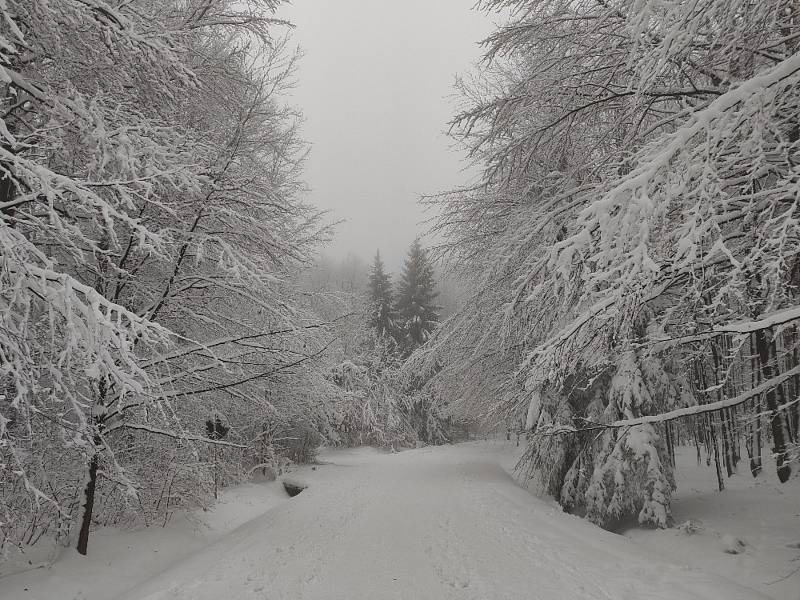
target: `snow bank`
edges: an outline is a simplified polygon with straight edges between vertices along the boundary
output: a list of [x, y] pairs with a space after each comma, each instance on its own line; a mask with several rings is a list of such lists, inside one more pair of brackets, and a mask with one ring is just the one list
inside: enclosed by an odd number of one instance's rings
[[764, 472], [755, 480], [747, 473], [726, 479], [724, 492], [717, 490], [713, 463], [697, 465], [695, 448], [676, 448], [676, 478], [678, 487], [672, 502], [672, 511], [679, 528], [660, 531], [637, 529], [626, 531], [626, 536], [647, 549], [686, 567], [712, 572], [748, 586], [776, 600], [798, 600], [800, 596], [800, 550], [791, 544], [797, 542], [800, 529], [800, 480], [795, 478], [784, 484], [778, 482], [772, 457], [765, 453]]
[[102, 529], [92, 534], [89, 544], [89, 556], [83, 557], [72, 549], [61, 549], [59, 558], [49, 568], [44, 562], [51, 558], [52, 547], [43, 542], [22, 555], [14, 555], [0, 565], [0, 600], [109, 600], [147, 580], [200, 550], [266, 511], [289, 499], [278, 483], [243, 485], [223, 491], [220, 500], [211, 510], [187, 515], [177, 515], [164, 527], [156, 526], [136, 531], [121, 531], [113, 529]]

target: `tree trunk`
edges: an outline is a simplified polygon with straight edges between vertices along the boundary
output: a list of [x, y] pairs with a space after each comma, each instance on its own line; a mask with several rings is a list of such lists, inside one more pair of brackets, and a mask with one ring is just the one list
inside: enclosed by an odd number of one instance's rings
[[219, 477], [219, 467], [218, 450], [216, 445], [214, 445], [213, 450], [213, 474], [214, 496], [215, 499], [218, 499]]
[[715, 428], [713, 413], [709, 413], [707, 419], [710, 440], [713, 451], [715, 467], [719, 491], [724, 491], [724, 481], [722, 473], [719, 455], [719, 450]]
[[[733, 466], [731, 458], [732, 452], [730, 445], [729, 434], [726, 419], [725, 409], [719, 411], [719, 419], [721, 430], [721, 438], [724, 462], [728, 478], [733, 474]], [[721, 363], [716, 343], [712, 341], [710, 346], [713, 362], [713, 377], [716, 390], [717, 401], [722, 401], [724, 397], [723, 389], [725, 385], [720, 383], [720, 371]]]
[[[749, 428], [749, 434], [751, 447], [750, 468], [752, 474], [755, 479], [762, 472], [762, 461], [761, 450], [762, 446], [761, 431], [761, 401], [760, 396], [754, 399], [754, 413], [756, 416], [755, 421], [751, 422]], [[750, 336], [751, 376], [751, 388], [755, 388], [760, 382], [760, 372], [753, 336]]]
[[[730, 458], [732, 463], [734, 474], [737, 470], [740, 457], [739, 436], [735, 412], [735, 408], [730, 408], [725, 410], [728, 426], [729, 442], [729, 446], [731, 453]], [[735, 396], [735, 389], [731, 386], [729, 398]]]
[[696, 454], [697, 466], [700, 466], [702, 462], [701, 451], [701, 438], [699, 426], [697, 425], [696, 421], [693, 421], [693, 427], [694, 437], [696, 449]]
[[[767, 409], [770, 413], [770, 422], [774, 445], [773, 450], [776, 459], [777, 473], [779, 479], [783, 484], [791, 477], [791, 468], [788, 463], [786, 431], [783, 414], [778, 410], [778, 401], [775, 387], [763, 393]], [[760, 330], [755, 333], [755, 342], [760, 364], [761, 375], [762, 381], [767, 381], [777, 375], [778, 367], [776, 359], [773, 355], [774, 343], [772, 332], [767, 330]]]
[[[77, 552], [86, 556], [95, 500], [95, 494], [100, 453], [103, 444], [102, 433], [104, 425], [102, 418], [97, 418], [94, 423], [96, 429], [93, 438], [92, 456], [89, 463], [88, 480], [84, 492], [84, 499], [82, 521], [77, 544]], [[98, 403], [102, 405], [106, 399], [107, 386], [105, 378], [101, 378], [98, 384]]]
[[[755, 454], [754, 453], [754, 428], [752, 422], [746, 426], [744, 434], [745, 436], [745, 450], [747, 454], [749, 461], [751, 472], [754, 476], [756, 475], [753, 471]], [[749, 401], [747, 404], [750, 405]]]
[[96, 450], [93, 454], [89, 464], [89, 477], [84, 492], [83, 516], [77, 544], [77, 551], [82, 555], [87, 555], [88, 543], [94, 505], [99, 456]]
[[[706, 450], [706, 465], [710, 467], [712, 454], [712, 447], [710, 431], [710, 415], [706, 414], [704, 419], [698, 423], [698, 430]], [[700, 390], [706, 390], [706, 380], [704, 370], [704, 366], [700, 360], [694, 361], [695, 379]], [[698, 394], [698, 402], [705, 405], [705, 392]]]
[[[792, 435], [792, 441], [796, 443], [800, 442], [800, 404], [796, 403], [788, 408], [787, 415]], [[796, 325], [791, 328], [790, 341], [792, 351], [790, 368], [797, 366], [800, 358], [797, 346], [797, 333], [798, 329]], [[792, 379], [792, 386], [793, 390], [792, 399], [796, 400], [800, 395], [800, 376], [796, 375]]]
[[754, 458], [751, 467], [751, 471], [756, 478], [763, 470], [762, 459], [762, 449], [763, 445], [762, 436], [762, 419], [761, 415], [762, 407], [762, 403], [760, 397], [756, 401], [756, 420], [753, 426], [755, 428], [754, 449]]
[[730, 446], [728, 429], [725, 416], [725, 411], [719, 411], [723, 454], [725, 467], [727, 476], [731, 477], [734, 472], [731, 457], [732, 451]]
[[672, 467], [675, 468], [675, 454], [673, 434], [670, 422], [665, 422], [665, 434], [668, 452], [669, 459]]

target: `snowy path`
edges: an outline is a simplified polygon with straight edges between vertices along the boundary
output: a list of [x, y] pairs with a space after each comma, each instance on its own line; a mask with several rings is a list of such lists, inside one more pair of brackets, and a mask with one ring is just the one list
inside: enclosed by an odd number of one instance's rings
[[467, 446], [423, 449], [389, 456], [366, 451], [336, 454], [336, 463], [320, 467], [306, 478], [311, 487], [293, 500], [276, 507], [123, 597], [127, 600], [206, 599], [268, 600], [449, 599], [570, 599], [624, 600], [717, 598], [750, 600], [763, 596], [722, 579], [664, 562], [622, 537], [606, 533], [580, 520], [563, 514], [519, 488], [485, 449]]

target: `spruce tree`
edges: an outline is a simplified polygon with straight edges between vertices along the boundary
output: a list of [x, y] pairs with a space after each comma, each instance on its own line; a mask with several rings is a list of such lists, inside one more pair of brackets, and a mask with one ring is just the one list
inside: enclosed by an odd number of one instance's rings
[[417, 238], [410, 247], [404, 266], [399, 285], [397, 297], [397, 311], [402, 328], [398, 332], [398, 342], [407, 355], [426, 341], [438, 322], [438, 308], [434, 303], [436, 296], [433, 267], [426, 252]]
[[386, 272], [379, 252], [377, 252], [369, 276], [369, 296], [370, 302], [369, 325], [374, 328], [379, 336], [389, 336], [394, 334], [396, 314], [393, 308], [392, 288], [390, 277]]

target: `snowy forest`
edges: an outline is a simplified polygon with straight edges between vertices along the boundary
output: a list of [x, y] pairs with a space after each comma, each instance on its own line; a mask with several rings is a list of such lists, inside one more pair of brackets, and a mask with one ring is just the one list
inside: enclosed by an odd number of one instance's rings
[[514, 21], [487, 39], [487, 68], [478, 79], [461, 81], [464, 104], [452, 124], [453, 132], [486, 170], [476, 185], [429, 199], [442, 209], [436, 226], [445, 239], [440, 252], [473, 275], [475, 290], [462, 311], [437, 333], [419, 360], [430, 368], [446, 365], [436, 376], [454, 391], [464, 414], [504, 414], [532, 433], [524, 462], [566, 509], [581, 508], [601, 526], [634, 510], [640, 522], [662, 527], [669, 525], [675, 443], [689, 441], [713, 456], [720, 490], [742, 460], [756, 478], [762, 469], [762, 452], [772, 453], [781, 483], [798, 474], [799, 374], [797, 329], [798, 253], [796, 155], [800, 131], [797, 127], [797, 7], [785, 2], [618, 3], [500, 2], [485, 2], [487, 8], [513, 7]]
[[[0, 598], [482, 598], [800, 598], [800, 5], [794, 0], [482, 0], [446, 8], [454, 15], [472, 9], [492, 23], [473, 64], [451, 75], [446, 142], [467, 164], [455, 185], [409, 195], [425, 212], [415, 231], [403, 231], [404, 254], [388, 243], [342, 257], [329, 250], [344, 217], [316, 204], [308, 178], [316, 147], [294, 95], [303, 81], [303, 28], [283, 13], [284, 0], [0, 0]], [[435, 25], [435, 46], [447, 46], [447, 21]], [[354, 154], [351, 179], [367, 178]]]

